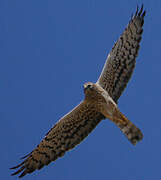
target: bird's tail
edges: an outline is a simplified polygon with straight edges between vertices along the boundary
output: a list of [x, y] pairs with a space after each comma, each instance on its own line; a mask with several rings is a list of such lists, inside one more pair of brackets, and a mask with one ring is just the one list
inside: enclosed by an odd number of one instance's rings
[[132, 144], [135, 145], [141, 140], [142, 140], [143, 136], [143, 135], [140, 129], [138, 128], [129, 120], [117, 109], [117, 113], [113, 116], [113, 120], [115, 123], [120, 129]]

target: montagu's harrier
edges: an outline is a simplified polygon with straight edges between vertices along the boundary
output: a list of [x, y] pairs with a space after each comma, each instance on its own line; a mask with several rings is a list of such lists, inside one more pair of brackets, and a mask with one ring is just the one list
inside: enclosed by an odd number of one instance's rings
[[136, 58], [138, 54], [139, 46], [143, 30], [145, 11], [143, 11], [143, 5], [139, 11], [137, 7], [136, 14], [132, 16], [130, 21], [128, 25], [123, 33], [115, 44], [108, 56], [102, 72], [97, 82], [95, 83], [88, 82], [84, 84], [84, 91], [85, 97], [83, 101], [70, 112], [60, 119], [52, 128], [46, 135], [44, 139], [40, 143], [33, 151], [24, 157], [24, 161], [11, 169], [19, 168], [16, 172], [11, 175], [15, 175], [21, 172], [20, 177], [24, 177], [27, 173], [31, 173], [37, 169], [41, 169], [44, 165], [48, 165], [51, 161], [55, 161], [59, 157], [63, 156], [65, 152], [73, 148], [83, 140], [97, 125], [103, 119], [107, 118], [114, 122], [120, 129], [131, 143], [134, 145], [143, 138], [141, 131], [130, 121], [121, 113], [117, 105], [118, 100], [126, 86], [131, 76], [135, 66]]

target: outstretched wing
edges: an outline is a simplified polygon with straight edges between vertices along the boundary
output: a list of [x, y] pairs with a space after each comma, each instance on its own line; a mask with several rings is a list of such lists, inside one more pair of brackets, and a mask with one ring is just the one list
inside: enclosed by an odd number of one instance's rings
[[15, 175], [21, 172], [20, 176], [18, 177], [24, 177], [27, 173], [31, 173], [37, 169], [41, 169], [44, 165], [48, 165], [51, 161], [54, 161], [59, 157], [63, 156], [65, 152], [73, 148], [83, 140], [96, 126], [103, 118], [104, 120], [104, 116], [96, 111], [95, 107], [89, 104], [86, 104], [84, 101], [81, 103], [75, 108], [56, 123], [54, 127], [49, 131], [45, 137], [41, 142], [31, 153], [24, 157], [25, 159], [23, 162], [16, 166], [10, 169], [14, 169], [18, 168], [20, 169], [11, 175]]
[[144, 17], [146, 12], [144, 11], [143, 10], [143, 4], [139, 12], [138, 11], [138, 6], [135, 15], [133, 16], [132, 17], [128, 25], [123, 33], [119, 39], [115, 44], [108, 56], [102, 72], [97, 82], [100, 85], [106, 90], [116, 103], [126, 86], [131, 76], [135, 66], [136, 58], [138, 54], [139, 46], [139, 44], [141, 40], [141, 36], [143, 31]]

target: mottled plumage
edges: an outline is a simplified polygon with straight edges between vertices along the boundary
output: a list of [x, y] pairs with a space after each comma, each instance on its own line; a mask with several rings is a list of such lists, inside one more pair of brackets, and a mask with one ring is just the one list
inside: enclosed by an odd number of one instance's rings
[[128, 25], [125, 29], [125, 30], [115, 44], [108, 56], [105, 65], [101, 74], [99, 78], [98, 82], [104, 89], [108, 91], [109, 95], [110, 95], [116, 103], [126, 86], [133, 72], [135, 66], [136, 60], [136, 59], [140, 45], [139, 44], [141, 40], [141, 36], [143, 31], [143, 26], [144, 22], [145, 10], [143, 13], [143, 5], [138, 13], [138, 6], [135, 14], [131, 19]]
[[107, 58], [105, 65], [101, 74], [96, 84], [89, 82], [84, 84], [84, 91], [85, 97], [83, 101], [70, 112], [59, 120], [35, 149], [29, 154], [24, 157], [24, 161], [11, 169], [19, 168], [20, 169], [11, 175], [15, 175], [21, 172], [20, 177], [22, 177], [28, 173], [31, 173], [37, 169], [41, 169], [44, 165], [48, 165], [51, 161], [55, 161], [59, 157], [63, 156], [65, 152], [73, 148], [83, 140], [96, 126], [103, 119], [107, 118], [114, 122], [121, 130], [131, 143], [135, 145], [139, 141], [141, 140], [143, 136], [140, 130], [122, 114], [119, 110], [117, 106], [117, 102], [121, 94], [125, 88], [132, 74], [133, 70], [135, 66], [135, 60], [138, 53], [139, 44], [143, 30], [142, 27], [144, 22], [145, 10], [143, 13], [143, 5], [141, 9], [138, 13], [138, 7], [135, 15], [131, 19], [127, 27], [121, 36], [112, 49]]

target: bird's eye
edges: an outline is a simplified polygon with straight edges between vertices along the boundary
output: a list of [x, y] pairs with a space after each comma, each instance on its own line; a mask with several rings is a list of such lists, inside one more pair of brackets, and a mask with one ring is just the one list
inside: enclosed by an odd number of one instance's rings
[[91, 84], [87, 85], [87, 89], [93, 87], [90, 85]]
[[90, 89], [88, 90], [93, 90], [93, 85], [91, 84], [85, 84], [84, 86], [84, 90]]

